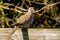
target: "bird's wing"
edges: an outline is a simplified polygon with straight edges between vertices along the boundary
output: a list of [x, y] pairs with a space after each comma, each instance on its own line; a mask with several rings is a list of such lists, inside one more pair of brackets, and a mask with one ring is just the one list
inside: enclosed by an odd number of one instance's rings
[[21, 24], [26, 22], [27, 21], [28, 21], [31, 16], [30, 14], [27, 14], [23, 15], [16, 20], [18, 22], [16, 23], [21, 23]]

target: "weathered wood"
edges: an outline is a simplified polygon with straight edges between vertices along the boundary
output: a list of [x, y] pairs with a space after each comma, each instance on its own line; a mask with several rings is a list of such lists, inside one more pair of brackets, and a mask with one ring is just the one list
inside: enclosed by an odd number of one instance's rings
[[[22, 32], [22, 30], [19, 28], [18, 30], [15, 31], [15, 33], [12, 35], [10, 40], [24, 40], [25, 39], [25, 40], [60, 40], [60, 30], [59, 29], [28, 29], [28, 32], [26, 32], [26, 30], [25, 31], [23, 30], [24, 32]], [[7, 40], [8, 39], [8, 36], [10, 32], [12, 32], [13, 28], [0, 28], [0, 40]], [[25, 35], [25, 38], [23, 36]], [[27, 34], [28, 33], [28, 34]], [[27, 38], [26, 37], [27, 37]], [[25, 38], [26, 38], [26, 39]]]

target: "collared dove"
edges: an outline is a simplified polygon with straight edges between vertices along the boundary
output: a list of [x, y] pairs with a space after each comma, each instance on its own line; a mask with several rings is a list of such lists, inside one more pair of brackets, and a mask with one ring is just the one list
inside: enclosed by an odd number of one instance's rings
[[[22, 30], [25, 28], [28, 28], [31, 23], [32, 23], [34, 19], [34, 14], [33, 16], [34, 11], [33, 7], [31, 7], [27, 10], [29, 11], [24, 15], [23, 15], [16, 20], [16, 23], [15, 23], [11, 25], [15, 27], [9, 35], [8, 40], [9, 40], [12, 34], [20, 27], [22, 28]], [[26, 30], [27, 29], [25, 29], [25, 30]]]
[[27, 10], [29, 11], [24, 15], [23, 15], [16, 20], [16, 23], [12, 24], [12, 26], [16, 26], [15, 25], [18, 27], [22, 27], [23, 28], [24, 27], [25, 28], [29, 26], [33, 21], [34, 19], [34, 14], [33, 16], [34, 11], [33, 7], [31, 7]]

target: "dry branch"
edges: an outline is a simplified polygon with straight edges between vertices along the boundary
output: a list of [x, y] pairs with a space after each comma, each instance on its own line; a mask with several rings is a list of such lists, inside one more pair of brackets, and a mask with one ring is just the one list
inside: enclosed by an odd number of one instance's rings
[[53, 6], [59, 4], [60, 2], [56, 2], [58, 3], [49, 4], [43, 7], [39, 10], [35, 11], [35, 13], [39, 12], [43, 10], [49, 6]]
[[27, 1], [30, 3], [35, 3], [41, 5], [47, 5], [45, 3], [41, 3], [32, 1], [26, 0]]

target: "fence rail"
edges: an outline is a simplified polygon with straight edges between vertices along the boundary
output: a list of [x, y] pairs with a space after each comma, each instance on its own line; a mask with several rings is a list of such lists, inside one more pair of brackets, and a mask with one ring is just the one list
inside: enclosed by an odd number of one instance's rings
[[[26, 29], [21, 30], [19, 27], [19, 29], [15, 31], [15, 32], [10, 38], [10, 40], [60, 40], [60, 29], [30, 29], [24, 30]], [[11, 33], [13, 29], [14, 28], [0, 28], [0, 40], [8, 40], [8, 36], [10, 32]]]

